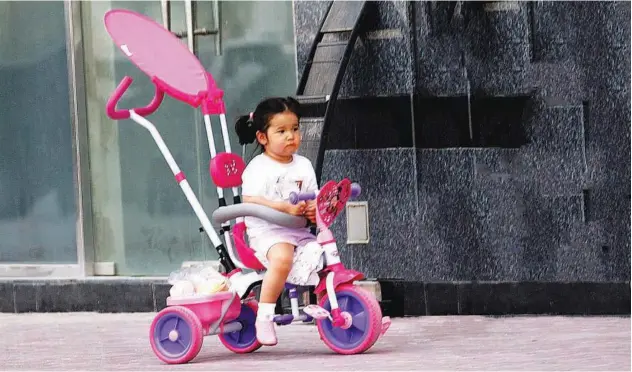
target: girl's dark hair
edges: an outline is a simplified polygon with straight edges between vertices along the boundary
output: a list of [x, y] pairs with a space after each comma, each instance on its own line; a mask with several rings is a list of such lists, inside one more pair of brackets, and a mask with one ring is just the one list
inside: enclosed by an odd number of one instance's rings
[[293, 112], [300, 120], [300, 103], [292, 97], [275, 97], [265, 99], [258, 104], [251, 118], [250, 114], [241, 116], [237, 120], [235, 124], [235, 130], [238, 137], [240, 145], [243, 145], [255, 142], [257, 130], [266, 133], [270, 124], [270, 120], [274, 115], [288, 111]]

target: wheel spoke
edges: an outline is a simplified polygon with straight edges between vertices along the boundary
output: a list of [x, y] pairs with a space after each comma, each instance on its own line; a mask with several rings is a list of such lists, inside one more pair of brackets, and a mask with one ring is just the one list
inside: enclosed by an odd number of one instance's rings
[[158, 331], [160, 339], [161, 342], [169, 339], [169, 335], [170, 331], [165, 327], [161, 327], [163, 328]]
[[363, 332], [366, 330], [366, 326], [367, 320], [366, 313], [363, 311], [353, 315], [352, 313], [352, 327], [358, 329], [358, 330]]
[[335, 338], [339, 340], [344, 342], [348, 339], [348, 335], [346, 330], [336, 327], [332, 327], [332, 332]]
[[338, 304], [341, 311], [348, 311], [349, 299], [347, 296], [338, 299]]
[[354, 313], [360, 313], [364, 311], [365, 310], [363, 305], [358, 301], [354, 299], [350, 305], [350, 309], [347, 311]]
[[176, 341], [184, 348], [188, 347], [186, 346], [188, 345], [184, 344], [184, 343], [180, 338]]
[[177, 330], [178, 324], [179, 326], [180, 317], [176, 317], [175, 325], [174, 326], [173, 330]]

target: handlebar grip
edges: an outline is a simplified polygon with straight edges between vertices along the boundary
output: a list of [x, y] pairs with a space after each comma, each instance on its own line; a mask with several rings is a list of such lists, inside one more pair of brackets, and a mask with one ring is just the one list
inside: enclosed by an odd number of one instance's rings
[[108, 100], [106, 106], [106, 110], [107, 114], [111, 119], [116, 120], [128, 119], [130, 116], [129, 110], [117, 110], [116, 106], [118, 102], [122, 96], [132, 83], [133, 79], [129, 76], [125, 76], [121, 81], [113, 93]]
[[[107, 114], [111, 119], [116, 120], [129, 119], [130, 115], [129, 110], [117, 110], [116, 107], [119, 101], [134, 80], [130, 76], [125, 76], [115, 90], [108, 100], [106, 106], [106, 110]], [[151, 102], [145, 107], [134, 109], [137, 114], [141, 116], [148, 116], [155, 112], [161, 104], [164, 97], [164, 92], [153, 78], [152, 81], [155, 86], [155, 93]]]
[[316, 198], [316, 196], [315, 192], [299, 193], [291, 192], [289, 198], [289, 202], [292, 204], [296, 204], [300, 201], [312, 200]]
[[360, 195], [361, 191], [361, 186], [357, 183], [352, 183], [351, 186], [351, 197], [355, 197], [354, 198]]

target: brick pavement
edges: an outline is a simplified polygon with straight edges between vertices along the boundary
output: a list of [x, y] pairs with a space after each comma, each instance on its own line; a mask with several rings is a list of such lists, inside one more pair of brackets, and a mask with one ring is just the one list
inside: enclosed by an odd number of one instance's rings
[[287, 371], [306, 370], [488, 370], [569, 370], [630, 371], [630, 318], [616, 317], [518, 317], [492, 318], [471, 316], [443, 317], [395, 318], [389, 332], [366, 354], [351, 356], [334, 355], [319, 339], [314, 325], [297, 325], [282, 327], [279, 331], [280, 344], [274, 347], [262, 349], [251, 355], [235, 355], [223, 348], [215, 336], [206, 337], [201, 353], [190, 364], [179, 366], [166, 366], [152, 354], [148, 341], [149, 325], [155, 314], [48, 313], [44, 314], [0, 314], [0, 370], [85, 370], [176, 371], [229, 370]]

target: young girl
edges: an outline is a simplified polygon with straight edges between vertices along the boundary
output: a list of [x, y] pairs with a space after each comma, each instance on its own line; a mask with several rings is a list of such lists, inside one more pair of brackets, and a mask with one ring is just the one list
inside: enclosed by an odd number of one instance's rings
[[[244, 171], [242, 178], [242, 193], [244, 202], [260, 204], [282, 212], [298, 216], [303, 216], [315, 223], [315, 202], [292, 204], [287, 201], [291, 192], [308, 192], [318, 189], [315, 173], [311, 163], [307, 158], [296, 154], [301, 142], [301, 136], [299, 130], [299, 104], [295, 99], [289, 98], [268, 98], [259, 103], [254, 112], [238, 119], [235, 128], [241, 145], [256, 141], [263, 147], [263, 152], [252, 159]], [[292, 229], [273, 224], [255, 217], [246, 217], [244, 220], [250, 245], [261, 262], [267, 269], [261, 288], [259, 308], [255, 325], [258, 340], [261, 344], [271, 346], [277, 343], [273, 319], [276, 302], [289, 278], [292, 283], [303, 285], [316, 285], [319, 278], [312, 273], [321, 265], [322, 248], [307, 228]]]

